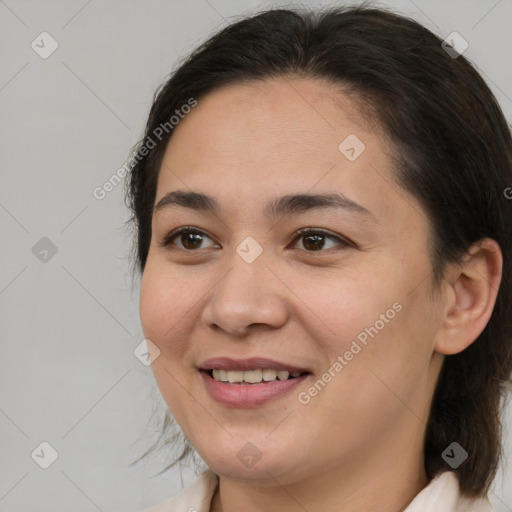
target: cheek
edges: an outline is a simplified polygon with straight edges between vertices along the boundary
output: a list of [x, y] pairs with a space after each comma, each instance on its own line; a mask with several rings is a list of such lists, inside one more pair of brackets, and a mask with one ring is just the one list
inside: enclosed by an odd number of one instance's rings
[[176, 330], [181, 329], [186, 322], [187, 314], [191, 309], [196, 301], [190, 286], [190, 281], [181, 281], [172, 276], [166, 267], [152, 262], [148, 259], [141, 281], [139, 312], [144, 335], [159, 345], [164, 343], [168, 338], [173, 338]]
[[[353, 272], [349, 275], [333, 275], [310, 282], [301, 278], [300, 296], [303, 302], [302, 310], [299, 315], [304, 319], [311, 318], [310, 325], [318, 325], [318, 329], [314, 336], [318, 343], [330, 347], [338, 353], [348, 350], [351, 341], [359, 336], [364, 337], [365, 329], [375, 324], [379, 319], [381, 314], [385, 314], [393, 305], [393, 291], [373, 278], [374, 272], [364, 270], [364, 272]], [[395, 311], [391, 310], [390, 315], [394, 315]]]
[[424, 407], [429, 382], [433, 332], [432, 322], [420, 313], [419, 305], [416, 300], [403, 301], [399, 303], [395, 301], [396, 309], [391, 308], [377, 309], [373, 318], [368, 318], [367, 323], [357, 333], [346, 340], [343, 347], [339, 346], [338, 352], [330, 351], [331, 360], [342, 354], [346, 362], [332, 390], [337, 399], [340, 415], [350, 410], [355, 416], [370, 421], [377, 416], [381, 422], [391, 422], [403, 415], [426, 419]]
[[[315, 338], [327, 356], [324, 370], [334, 372], [338, 377], [331, 389], [337, 388], [345, 396], [363, 395], [377, 406], [393, 396], [392, 392], [386, 388], [386, 383], [401, 396], [411, 393], [426, 380], [436, 326], [435, 318], [429, 312], [426, 287], [418, 287], [412, 292], [410, 282], [417, 279], [411, 269], [397, 269], [390, 265], [383, 271], [384, 264], [379, 264], [379, 273], [368, 269], [354, 278], [321, 283], [322, 294], [315, 300], [308, 299], [307, 303], [318, 315], [322, 321], [324, 335], [317, 331]], [[340, 355], [343, 359], [340, 364], [332, 368]]]
[[166, 265], [160, 264], [149, 258], [147, 262], [141, 281], [139, 307], [140, 320], [144, 336], [157, 346], [160, 352], [157, 358], [153, 362], [151, 366], [156, 382], [170, 410], [181, 418], [180, 410], [187, 406], [182, 403], [187, 397], [182, 394], [182, 386], [187, 377], [184, 373], [187, 366], [184, 360], [188, 351], [187, 338], [187, 331], [191, 330], [192, 307], [198, 300], [191, 296], [190, 289], [171, 275]]

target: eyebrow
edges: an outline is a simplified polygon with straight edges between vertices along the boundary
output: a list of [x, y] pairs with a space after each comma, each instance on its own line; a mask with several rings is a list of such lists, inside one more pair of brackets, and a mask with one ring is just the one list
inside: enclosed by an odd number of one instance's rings
[[[363, 217], [371, 219], [375, 222], [377, 221], [373, 214], [366, 208], [341, 194], [333, 193], [328, 194], [292, 194], [283, 196], [272, 200], [265, 205], [264, 212], [265, 216], [276, 219], [283, 216], [302, 213], [307, 211], [330, 208], [335, 209], [343, 209]], [[154, 207], [154, 212], [160, 211], [172, 206], [179, 206], [187, 208], [219, 214], [220, 210], [218, 203], [212, 196], [197, 192], [189, 192], [178, 190], [166, 193]]]

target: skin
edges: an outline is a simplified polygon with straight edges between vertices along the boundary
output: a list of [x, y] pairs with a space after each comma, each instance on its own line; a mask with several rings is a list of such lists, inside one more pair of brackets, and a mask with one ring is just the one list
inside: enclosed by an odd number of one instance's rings
[[[501, 255], [498, 244], [488, 238], [471, 250], [463, 265], [449, 266], [441, 292], [433, 296], [431, 266], [427, 250], [430, 223], [417, 200], [399, 187], [393, 179], [388, 140], [377, 128], [362, 121], [353, 100], [320, 79], [282, 78], [256, 83], [226, 86], [207, 94], [174, 130], [160, 170], [155, 205], [167, 192], [178, 190], [203, 192], [216, 198], [222, 210], [218, 215], [176, 206], [154, 213], [151, 244], [141, 284], [140, 313], [144, 334], [161, 352], [151, 366], [161, 393], [183, 431], [209, 467], [221, 477], [210, 511], [294, 511], [313, 510], [355, 512], [402, 511], [428, 482], [423, 463], [423, 439], [434, 389], [445, 355], [460, 352], [476, 339], [490, 318], [501, 276]], [[204, 359], [217, 356], [246, 357], [261, 356], [311, 368], [313, 373], [297, 390], [254, 409], [226, 407], [211, 399], [196, 368]], [[270, 199], [291, 193], [342, 193], [371, 211], [374, 221], [342, 209], [321, 209], [272, 220], [264, 217], [263, 206]], [[316, 382], [350, 346], [359, 333], [376, 322], [396, 302], [403, 307], [306, 406], [296, 396]], [[180, 234], [168, 248], [158, 245], [171, 230], [189, 225], [204, 232], [204, 237], [188, 251]], [[307, 236], [295, 239], [294, 232], [303, 227], [323, 228], [356, 244], [348, 247], [326, 236], [315, 246]], [[367, 147], [355, 161], [349, 161], [337, 147], [350, 134], [355, 134]], [[264, 251], [253, 263], [247, 263], [235, 250], [248, 235], [255, 239]], [[259, 462], [250, 468], [241, 463], [236, 453], [250, 441], [262, 453]]]

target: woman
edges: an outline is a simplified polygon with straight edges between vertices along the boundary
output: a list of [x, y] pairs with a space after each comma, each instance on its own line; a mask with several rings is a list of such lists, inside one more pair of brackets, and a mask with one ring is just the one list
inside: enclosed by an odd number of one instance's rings
[[308, 12], [272, 10], [238, 21], [212, 37], [179, 66], [155, 97], [144, 135], [132, 160], [128, 198], [137, 231], [136, 259], [141, 273], [140, 316], [157, 385], [188, 442], [182, 457], [192, 446], [209, 467], [191, 486], [149, 511], [328, 511], [435, 512], [492, 510], [487, 495], [501, 458], [501, 399], [512, 370], [511, 317], [511, 203], [505, 191], [512, 183], [512, 140], [504, 116], [484, 81], [452, 43], [445, 43], [414, 21], [380, 9], [361, 7]]

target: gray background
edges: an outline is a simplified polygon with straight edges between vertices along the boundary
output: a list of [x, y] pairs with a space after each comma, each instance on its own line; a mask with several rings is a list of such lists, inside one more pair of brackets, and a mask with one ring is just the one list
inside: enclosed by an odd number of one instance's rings
[[[101, 201], [91, 194], [122, 166], [142, 132], [154, 91], [180, 58], [192, 50], [199, 42], [235, 17], [265, 7], [287, 5], [316, 6], [326, 2], [289, 3], [224, 0], [163, 1], [79, 0], [68, 1], [0, 0], [0, 173], [0, 218], [2, 238], [0, 256], [0, 305], [1, 339], [0, 378], [0, 511], [131, 512], [167, 499], [196, 477], [191, 469], [175, 470], [151, 479], [164, 465], [164, 454], [131, 468], [127, 465], [155, 440], [158, 423], [148, 424], [153, 408], [160, 415], [165, 408], [154, 383], [151, 370], [134, 357], [133, 350], [143, 339], [138, 317], [137, 282], [132, 290], [128, 255], [130, 247], [129, 233], [124, 224], [129, 216], [123, 202], [123, 185], [119, 185]], [[512, 1], [402, 1], [381, 2], [414, 18], [444, 37], [456, 30], [470, 43], [466, 55], [479, 66], [508, 118], [512, 121]], [[512, 467], [502, 467], [490, 497], [498, 512], [512, 511]], [[33, 40], [45, 30], [60, 44], [52, 55], [44, 60], [30, 47]], [[30, 455], [45, 440], [60, 454], [46, 471]], [[58, 251], [37, 257], [31, 248], [45, 236]], [[512, 454], [511, 407], [507, 408], [506, 451], [509, 461]]]

